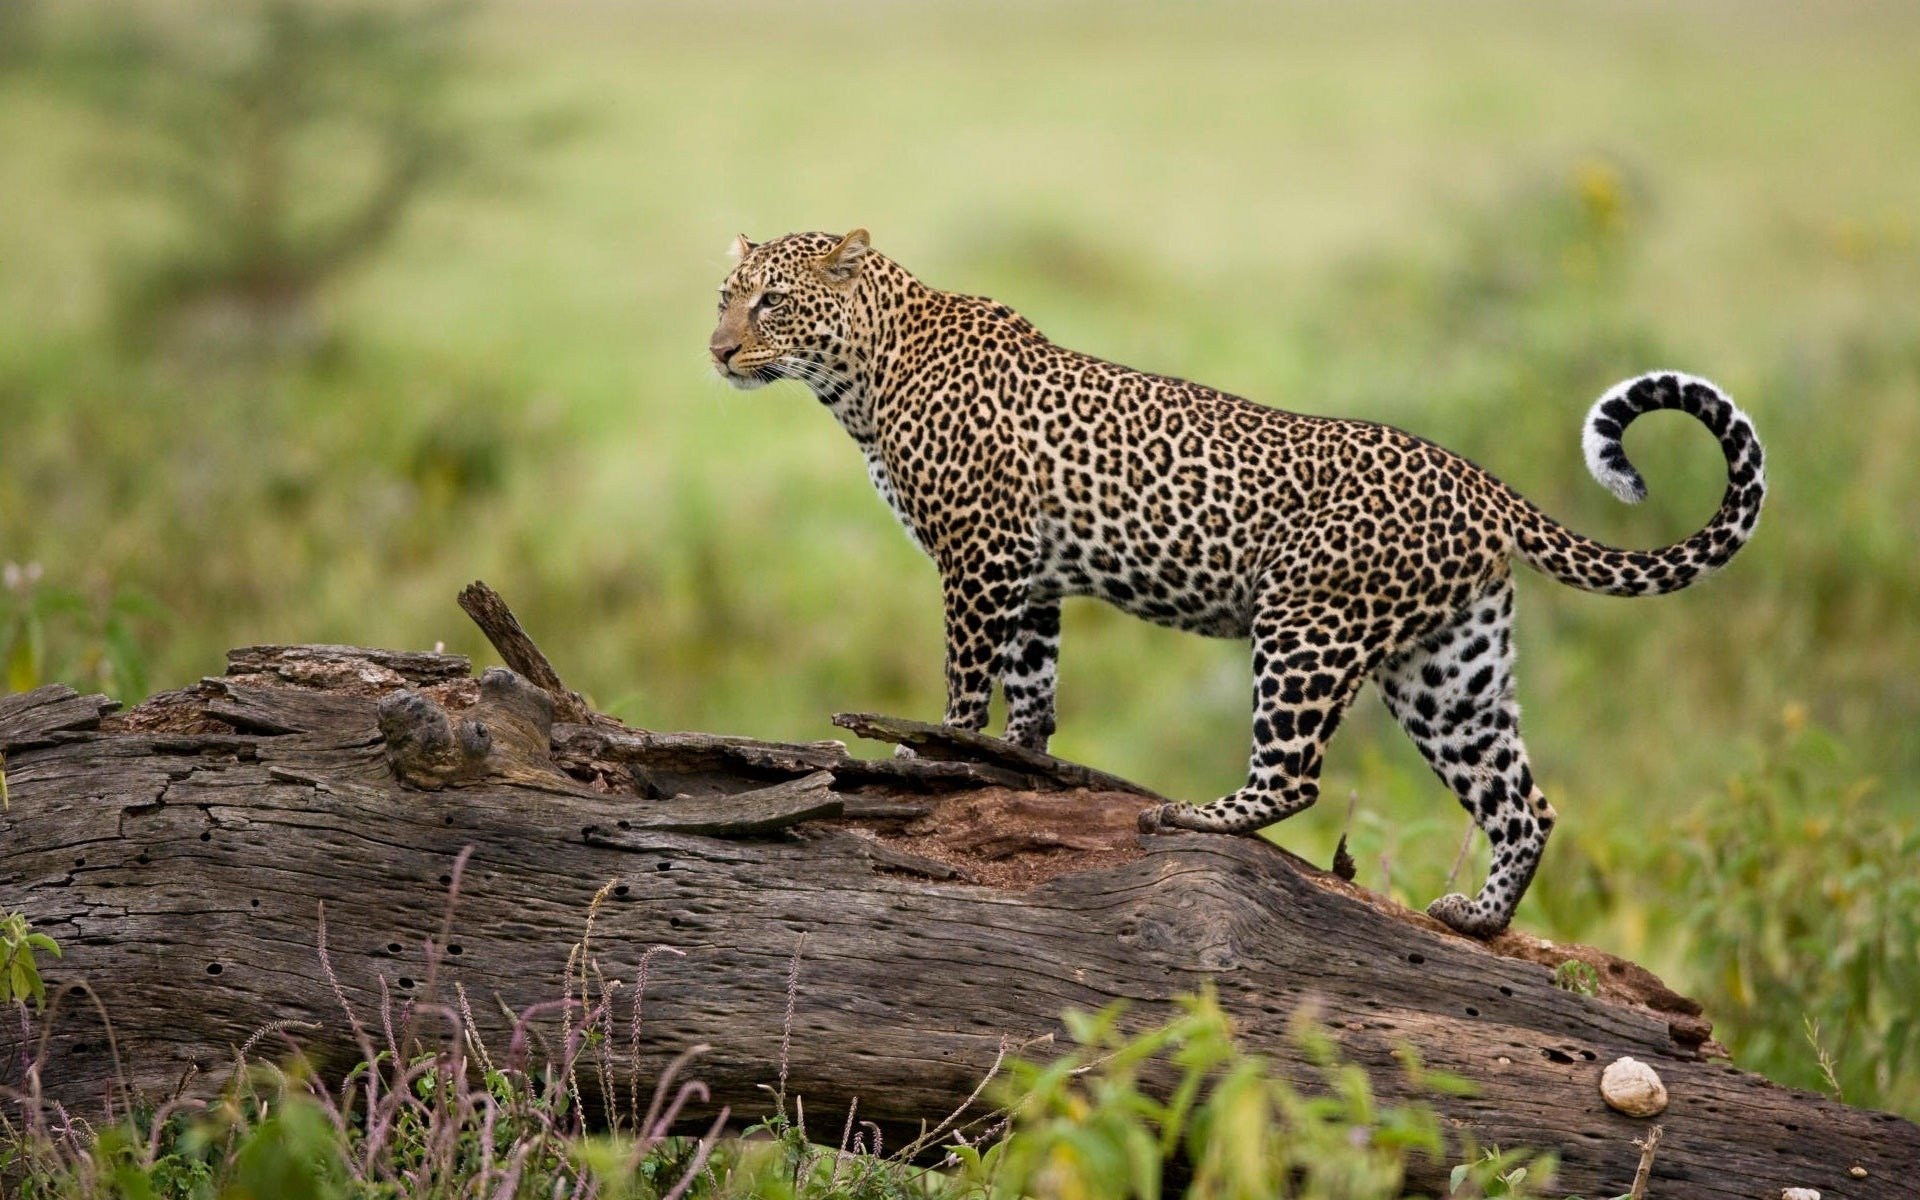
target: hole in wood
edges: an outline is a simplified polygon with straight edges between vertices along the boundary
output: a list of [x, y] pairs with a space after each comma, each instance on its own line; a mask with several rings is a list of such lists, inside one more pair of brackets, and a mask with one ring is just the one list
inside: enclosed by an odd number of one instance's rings
[[212, 836], [210, 831], [203, 831], [200, 835], [200, 839], [203, 843], [212, 841]]
[[209, 975], [217, 976], [223, 973], [223, 965], [217, 962], [207, 964], [206, 971]]
[[1563, 1064], [1570, 1064], [1574, 1061], [1572, 1056], [1553, 1048], [1546, 1048], [1541, 1051], [1544, 1057], [1553, 1062]]
[[657, 870], [662, 871], [667, 871], [671, 869], [671, 863], [663, 860], [657, 864]]
[[1498, 990], [1504, 996], [1511, 997], [1514, 993], [1510, 986], [1501, 985]]
[[1470, 1017], [1476, 1017], [1480, 1015], [1479, 1011], [1476, 1007], [1470, 1006], [1465, 1007], [1465, 1013]]
[[411, 989], [414, 985], [413, 979], [404, 976], [399, 978], [397, 982], [399, 987], [403, 989]]
[[456, 956], [463, 954], [462, 944], [454, 943], [448, 946], [448, 954]]
[[74, 861], [74, 867], [83, 867], [87, 861], [83, 855], [82, 857], [77, 857]]
[[257, 898], [250, 899], [250, 906], [254, 908], [258, 908], [262, 902]]
[[619, 819], [617, 823], [618, 828], [625, 830], [631, 829], [631, 822], [626, 819]]
[[1407, 960], [1410, 964], [1417, 965], [1423, 964], [1426, 961], [1423, 955], [1418, 953], [1411, 953], [1407, 956]]
[[450, 886], [452, 882], [452, 878], [450, 874], [442, 874], [439, 878], [439, 883], [443, 886]]
[[627, 897], [630, 893], [630, 886], [625, 884], [615, 886], [614, 895], [618, 897]]
[[1588, 1061], [1595, 1061], [1597, 1057], [1596, 1053], [1590, 1050], [1581, 1050], [1581, 1056]]
[[398, 942], [391, 942], [388, 946], [389, 953], [397, 954], [402, 952], [403, 948], [402, 944]]

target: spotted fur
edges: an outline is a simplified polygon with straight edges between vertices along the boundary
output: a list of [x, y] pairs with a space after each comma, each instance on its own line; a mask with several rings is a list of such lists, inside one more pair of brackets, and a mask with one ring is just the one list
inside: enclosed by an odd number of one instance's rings
[[877, 491], [939, 568], [946, 621], [947, 723], [980, 730], [997, 680], [1008, 698], [1007, 738], [1043, 749], [1053, 729], [1061, 598], [1087, 594], [1162, 625], [1253, 642], [1253, 742], [1246, 785], [1209, 805], [1165, 805], [1142, 814], [1142, 828], [1250, 832], [1313, 805], [1325, 747], [1361, 685], [1374, 679], [1393, 714], [1490, 840], [1493, 866], [1477, 896], [1444, 895], [1428, 911], [1460, 932], [1486, 937], [1505, 927], [1533, 876], [1555, 817], [1527, 762], [1513, 690], [1513, 557], [1577, 588], [1623, 596], [1675, 592], [1726, 564], [1753, 533], [1764, 495], [1761, 447], [1747, 418], [1710, 382], [1667, 371], [1611, 388], [1587, 415], [1582, 442], [1592, 474], [1624, 500], [1639, 500], [1646, 488], [1620, 447], [1624, 428], [1647, 411], [1672, 408], [1698, 417], [1721, 442], [1730, 478], [1718, 513], [1693, 537], [1656, 551], [1616, 550], [1569, 531], [1472, 462], [1390, 426], [1286, 413], [1185, 381], [1127, 368], [1055, 345], [1002, 303], [930, 288], [870, 248], [864, 230], [844, 236], [794, 234], [757, 246], [740, 239], [709, 348], [718, 372], [743, 389], [786, 378], [804, 381], [859, 445]]

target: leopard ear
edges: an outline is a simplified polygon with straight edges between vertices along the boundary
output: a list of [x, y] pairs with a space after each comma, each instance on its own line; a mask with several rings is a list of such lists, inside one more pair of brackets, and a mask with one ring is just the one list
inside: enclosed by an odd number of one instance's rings
[[742, 259], [755, 248], [753, 243], [749, 241], [744, 234], [738, 234], [730, 247], [729, 256], [737, 260]]
[[862, 228], [857, 228], [844, 236], [820, 261], [820, 269], [827, 278], [836, 282], [842, 282], [854, 278], [870, 250], [869, 232]]

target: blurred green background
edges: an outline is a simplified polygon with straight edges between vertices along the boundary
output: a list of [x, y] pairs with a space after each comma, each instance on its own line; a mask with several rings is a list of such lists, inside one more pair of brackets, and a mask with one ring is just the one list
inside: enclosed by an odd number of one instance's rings
[[[1577, 529], [1622, 545], [1653, 545], [1692, 531], [1714, 508], [1724, 469], [1708, 438], [1681, 416], [1648, 418], [1627, 439], [1654, 497], [1630, 510], [1588, 480], [1577, 449], [1584, 406], [1622, 376], [1666, 366], [1714, 377], [1752, 414], [1770, 454], [1771, 497], [1757, 540], [1721, 578], [1659, 602], [1586, 597], [1530, 575], [1521, 586], [1521, 687], [1535, 766], [1563, 818], [1521, 924], [1637, 956], [1704, 999], [1741, 1061], [1786, 1080], [1920, 1113], [1920, 481], [1920, 8], [1904, 3], [1342, 4], [631, 4], [602, 0], [498, 0], [480, 7], [356, 0], [5, 0], [0, 9], [0, 645], [10, 688], [59, 679], [133, 698], [219, 671], [229, 645], [323, 640], [489, 653], [452, 601], [474, 577], [500, 588], [570, 682], [634, 724], [798, 738], [829, 736], [828, 712], [871, 708], [933, 719], [942, 708], [937, 578], [871, 493], [854, 447], [797, 383], [743, 395], [713, 379], [703, 348], [731, 236], [868, 226], [878, 247], [935, 285], [997, 296], [1071, 346], [1294, 409], [1389, 421], [1472, 456]], [[1088, 603], [1068, 605], [1058, 751], [1196, 800], [1233, 788], [1244, 768], [1249, 682], [1243, 647], [1159, 630]], [[1324, 803], [1273, 836], [1323, 862], [1347, 820], [1363, 881], [1420, 906], [1441, 890], [1467, 821], [1369, 696], [1331, 751]]]

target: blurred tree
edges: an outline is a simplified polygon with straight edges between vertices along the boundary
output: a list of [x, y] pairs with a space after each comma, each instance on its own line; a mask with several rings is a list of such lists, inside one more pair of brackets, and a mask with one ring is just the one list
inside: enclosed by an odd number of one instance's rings
[[323, 285], [382, 246], [421, 195], [469, 165], [474, 139], [446, 99], [465, 62], [466, 0], [249, 0], [245, 4], [197, 3], [144, 16], [121, 4], [74, 56], [73, 78], [96, 106], [135, 135], [112, 143], [114, 174], [156, 199], [167, 216], [168, 234], [130, 253], [121, 267], [120, 309], [127, 331], [139, 335], [177, 326], [279, 347], [307, 348], [320, 338], [312, 302]]

